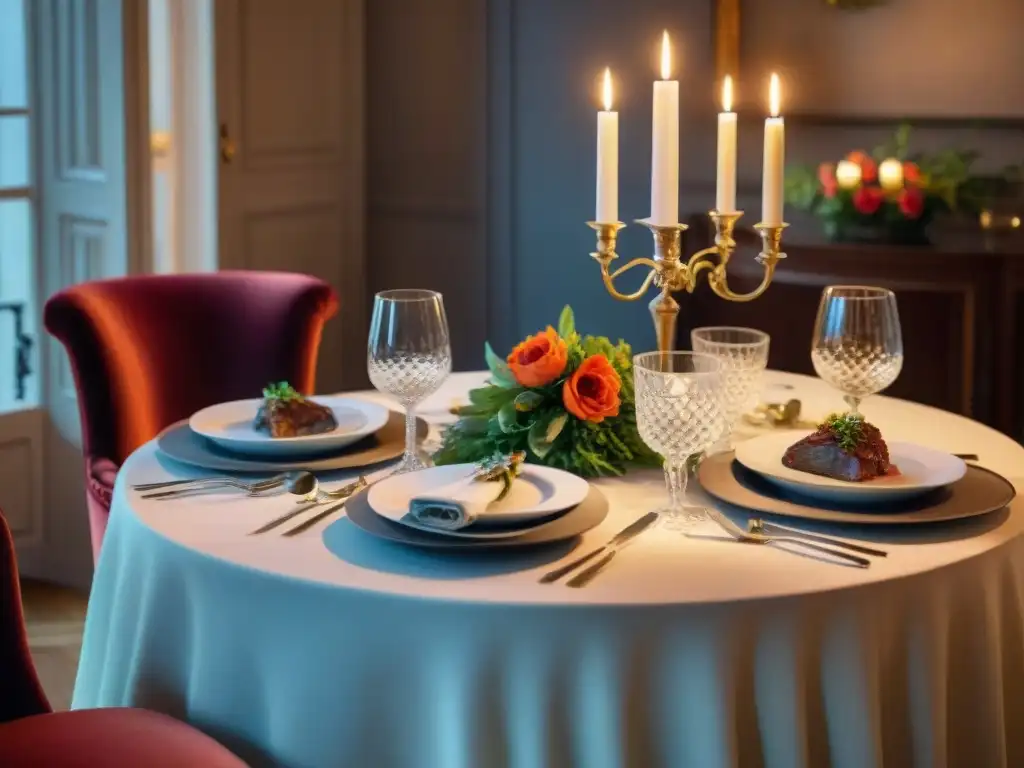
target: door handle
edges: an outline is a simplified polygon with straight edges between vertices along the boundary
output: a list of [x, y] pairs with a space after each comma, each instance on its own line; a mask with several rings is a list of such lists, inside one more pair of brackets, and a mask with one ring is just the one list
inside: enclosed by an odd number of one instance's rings
[[220, 138], [219, 142], [221, 159], [224, 164], [230, 164], [234, 159], [236, 152], [236, 146], [234, 141], [230, 136], [227, 124], [223, 122], [220, 127]]

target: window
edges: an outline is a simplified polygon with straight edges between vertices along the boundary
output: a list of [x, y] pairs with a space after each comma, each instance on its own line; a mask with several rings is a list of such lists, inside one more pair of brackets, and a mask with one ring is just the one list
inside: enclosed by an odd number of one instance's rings
[[35, 332], [34, 217], [33, 174], [28, 66], [28, 29], [26, 16], [27, 0], [0, 0], [0, 412], [34, 406], [38, 398], [34, 380], [21, 370], [32, 361], [30, 338]]

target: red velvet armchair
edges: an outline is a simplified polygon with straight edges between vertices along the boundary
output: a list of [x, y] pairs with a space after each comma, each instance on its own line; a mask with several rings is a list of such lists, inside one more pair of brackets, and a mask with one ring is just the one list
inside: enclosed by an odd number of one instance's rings
[[152, 768], [245, 768], [245, 764], [214, 740], [185, 724], [158, 713], [132, 708], [118, 708], [53, 712], [39, 682], [28, 647], [12, 536], [4, 518], [0, 512], [0, 765], [4, 768], [122, 768], [129, 766]]
[[117, 470], [129, 454], [168, 426], [213, 403], [258, 396], [263, 386], [272, 381], [289, 381], [299, 392], [313, 393], [317, 354], [324, 323], [337, 311], [337, 301], [331, 286], [310, 276], [290, 273], [226, 271], [206, 274], [146, 276], [88, 282], [62, 290], [48, 300], [44, 310], [44, 327], [63, 344], [69, 357], [79, 400], [93, 553], [97, 557], [109, 514], [110, 498]]

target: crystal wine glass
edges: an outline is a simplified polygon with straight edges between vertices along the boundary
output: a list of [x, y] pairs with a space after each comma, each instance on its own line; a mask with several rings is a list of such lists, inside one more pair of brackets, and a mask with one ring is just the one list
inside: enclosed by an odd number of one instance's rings
[[876, 287], [854, 286], [829, 286], [824, 289], [816, 320], [811, 352], [813, 365], [819, 377], [841, 392], [852, 413], [858, 414], [861, 401], [866, 397], [884, 390], [894, 382], [901, 370], [903, 362], [903, 347], [896, 298], [892, 291]]
[[686, 504], [687, 462], [691, 455], [707, 450], [721, 438], [725, 431], [725, 419], [722, 396], [722, 362], [715, 356], [691, 352], [652, 352], [634, 356], [634, 377], [637, 425], [640, 436], [649, 447], [664, 456], [664, 469], [670, 504], [663, 510], [671, 528], [686, 528], [707, 518], [703, 507], [691, 507]]
[[408, 472], [424, 468], [427, 464], [418, 455], [416, 447], [416, 405], [426, 397], [438, 390], [451, 371], [451, 354], [448, 327], [441, 294], [430, 290], [402, 289], [379, 292], [375, 297], [368, 342], [368, 365], [369, 377], [375, 388], [393, 396], [404, 406], [406, 413], [406, 432], [405, 453], [395, 472]]
[[730, 446], [732, 435], [742, 415], [759, 393], [763, 370], [767, 367], [770, 337], [767, 333], [751, 328], [739, 327], [715, 326], [698, 328], [691, 330], [691, 344], [694, 352], [714, 355], [722, 362], [723, 395], [726, 424], [726, 431], [719, 446], [727, 451]]

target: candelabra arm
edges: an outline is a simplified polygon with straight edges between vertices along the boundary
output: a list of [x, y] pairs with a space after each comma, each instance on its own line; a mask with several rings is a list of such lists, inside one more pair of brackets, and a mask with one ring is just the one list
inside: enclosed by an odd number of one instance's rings
[[[733, 302], [749, 302], [761, 296], [771, 284], [777, 263], [787, 257], [781, 250], [781, 241], [782, 233], [787, 224], [771, 225], [760, 223], [754, 226], [762, 238], [762, 249], [756, 259], [764, 270], [762, 281], [755, 289], [747, 293], [736, 293], [729, 288], [727, 272], [728, 256], [724, 253], [720, 263], [713, 269], [708, 279], [709, 285], [714, 293], [720, 297]], [[730, 228], [727, 240], [732, 241]]]
[[[602, 277], [605, 287], [612, 297], [619, 300], [630, 301], [639, 299], [647, 292], [657, 275], [656, 268], [656, 262], [648, 258], [636, 258], [613, 272], [609, 272], [608, 264], [602, 262]], [[614, 280], [634, 267], [642, 265], [650, 267], [651, 271], [647, 275], [638, 289], [630, 293], [623, 293], [614, 287]]]
[[716, 266], [709, 277], [709, 286], [716, 295], [727, 300], [735, 302], [749, 302], [761, 296], [767, 289], [772, 281], [774, 270], [774, 264], [764, 264], [764, 275], [760, 284], [753, 290], [744, 294], [740, 294], [733, 291], [728, 287], [726, 272], [722, 265]]
[[718, 255], [728, 261], [728, 256], [723, 256], [719, 246], [716, 245], [697, 252], [690, 257], [687, 263], [688, 284], [687, 288], [691, 293], [696, 287], [700, 272], [706, 269], [712, 269], [716, 267], [715, 263], [708, 257]]

